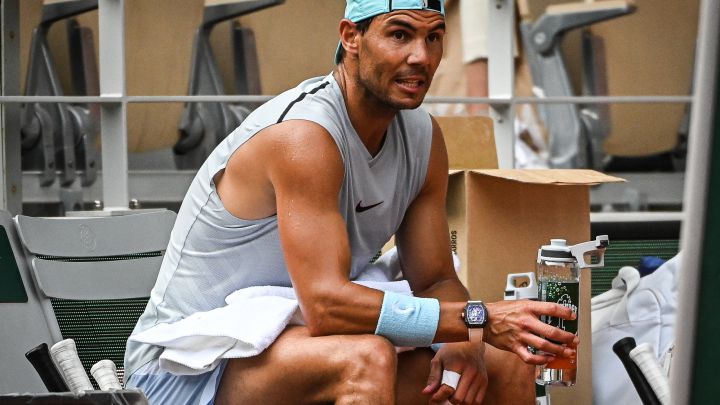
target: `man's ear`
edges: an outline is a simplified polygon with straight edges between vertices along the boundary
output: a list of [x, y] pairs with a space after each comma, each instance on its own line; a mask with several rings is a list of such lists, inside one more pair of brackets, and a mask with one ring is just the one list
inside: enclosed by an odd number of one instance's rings
[[346, 54], [357, 54], [360, 37], [360, 33], [355, 23], [347, 19], [343, 19], [340, 23], [339, 30], [340, 36], [340, 40], [344, 49]]

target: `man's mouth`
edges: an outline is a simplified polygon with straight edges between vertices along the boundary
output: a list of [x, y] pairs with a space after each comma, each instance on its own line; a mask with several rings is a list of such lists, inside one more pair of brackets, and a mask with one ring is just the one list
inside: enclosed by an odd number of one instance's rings
[[425, 86], [425, 82], [424, 80], [416, 79], [411, 79], [407, 78], [409, 79], [396, 79], [395, 82], [401, 86], [407, 89], [412, 90], [416, 90], [421, 88]]

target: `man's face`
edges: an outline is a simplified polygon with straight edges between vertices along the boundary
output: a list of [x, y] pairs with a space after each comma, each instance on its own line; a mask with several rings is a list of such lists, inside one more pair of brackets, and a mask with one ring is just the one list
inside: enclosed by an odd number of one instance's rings
[[417, 108], [422, 102], [429, 88], [435, 72], [442, 58], [445, 27], [444, 17], [436, 12], [424, 11], [401, 10], [375, 17], [367, 31], [361, 38], [361, 45], [358, 50], [358, 84], [368, 98], [375, 98], [378, 102], [396, 110]]

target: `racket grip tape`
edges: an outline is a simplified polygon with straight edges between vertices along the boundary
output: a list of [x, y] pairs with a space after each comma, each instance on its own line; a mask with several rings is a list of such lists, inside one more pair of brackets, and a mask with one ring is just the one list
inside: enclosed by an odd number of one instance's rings
[[661, 403], [639, 367], [630, 357], [630, 353], [636, 346], [636, 342], [634, 338], [630, 337], [626, 337], [617, 341], [612, 348], [624, 366], [638, 394], [644, 405], [661, 405]]
[[91, 369], [91, 373], [101, 390], [106, 391], [116, 389], [122, 389], [122, 387], [117, 376], [116, 365], [110, 360], [101, 360], [94, 364]]
[[25, 353], [25, 356], [35, 369], [45, 386], [49, 392], [65, 392], [70, 391], [68, 387], [53, 361], [46, 343], [43, 343]]
[[94, 388], [78, 356], [76, 346], [73, 339], [66, 339], [54, 344], [50, 349], [51, 356], [61, 372], [70, 390], [76, 392], [94, 390]]
[[652, 346], [648, 343], [641, 343], [629, 352], [629, 356], [640, 369], [651, 387], [658, 398], [663, 405], [671, 403], [670, 392], [670, 388], [667, 376], [663, 374], [663, 370], [656, 357]]

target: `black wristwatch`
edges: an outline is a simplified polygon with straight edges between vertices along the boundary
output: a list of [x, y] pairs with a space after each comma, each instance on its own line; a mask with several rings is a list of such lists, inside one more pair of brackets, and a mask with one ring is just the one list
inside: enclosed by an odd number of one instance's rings
[[481, 328], [485, 327], [488, 321], [488, 315], [487, 308], [482, 301], [468, 301], [462, 313], [462, 317], [468, 329], [477, 328]]

